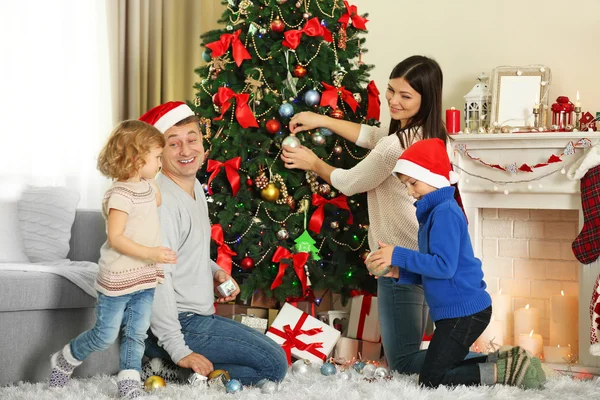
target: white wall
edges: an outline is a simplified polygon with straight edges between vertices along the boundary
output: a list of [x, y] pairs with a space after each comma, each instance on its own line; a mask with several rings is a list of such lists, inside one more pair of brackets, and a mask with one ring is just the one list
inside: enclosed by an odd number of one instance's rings
[[[544, 64], [551, 68], [553, 77], [549, 100], [553, 103], [558, 95], [566, 95], [574, 101], [576, 90], [580, 91], [583, 111], [600, 112], [600, 27], [600, 0], [456, 0], [452, 2], [445, 0], [402, 1], [394, 0], [352, 0], [358, 7], [359, 13], [369, 13], [368, 33], [365, 47], [370, 51], [362, 58], [365, 62], [376, 66], [372, 75], [383, 95], [389, 74], [394, 66], [406, 57], [416, 54], [430, 56], [438, 61], [444, 73], [444, 109], [453, 106], [462, 110], [465, 95], [476, 82], [479, 73], [485, 72], [490, 76], [494, 67], [504, 65], [520, 66], [532, 64]], [[384, 106], [381, 120], [387, 123], [390, 118]]]

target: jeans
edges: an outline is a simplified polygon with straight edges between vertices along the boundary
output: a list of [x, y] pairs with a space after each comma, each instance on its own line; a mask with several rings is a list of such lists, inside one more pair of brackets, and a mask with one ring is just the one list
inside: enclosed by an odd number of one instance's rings
[[[288, 368], [286, 355], [280, 345], [270, 338], [254, 329], [241, 324], [233, 320], [215, 315], [207, 316], [186, 312], [179, 314], [179, 320], [186, 345], [194, 352], [203, 355], [213, 364], [215, 370], [220, 369], [228, 371], [231, 377], [240, 380], [243, 385], [252, 385], [264, 378], [278, 383], [285, 377]], [[150, 334], [146, 342], [146, 357], [170, 359], [166, 351], [158, 345], [156, 338]]]
[[470, 347], [486, 328], [489, 323], [492, 312], [492, 306], [470, 316], [439, 320], [435, 323], [436, 327], [432, 340], [426, 354], [425, 359], [419, 378], [419, 383], [427, 387], [436, 387], [442, 384], [447, 385], [477, 385], [481, 383], [489, 383], [489, 380], [482, 377], [482, 370], [479, 364], [483, 364], [487, 372], [493, 364], [485, 364], [487, 360], [485, 356], [466, 359]]
[[423, 287], [415, 284], [397, 284], [390, 278], [378, 278], [378, 308], [382, 341], [387, 361], [390, 369], [402, 373], [410, 374], [419, 373], [423, 364], [425, 352], [420, 352], [420, 346], [426, 326], [429, 310], [425, 301]]
[[104, 350], [117, 340], [121, 326], [123, 327], [123, 335], [120, 346], [120, 370], [128, 370], [132, 369], [141, 372], [141, 364], [145, 346], [145, 341], [150, 324], [151, 311], [154, 294], [154, 289], [145, 289], [129, 294], [113, 297], [98, 293], [98, 299], [96, 309], [96, 322], [93, 328], [81, 334], [70, 342], [71, 353], [77, 360], [82, 361], [89, 356], [92, 352]]

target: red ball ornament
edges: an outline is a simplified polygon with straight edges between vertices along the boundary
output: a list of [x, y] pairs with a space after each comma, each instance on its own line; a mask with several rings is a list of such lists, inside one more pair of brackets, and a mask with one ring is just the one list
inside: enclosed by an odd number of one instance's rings
[[212, 97], [213, 104], [218, 107], [221, 107], [222, 105], [222, 104], [218, 99], [218, 95], [216, 92]]
[[337, 119], [343, 119], [344, 117], [344, 112], [339, 108], [332, 110], [331, 111], [329, 114], [330, 117]]
[[307, 70], [304, 66], [300, 65], [296, 65], [294, 68], [293, 73], [294, 76], [300, 78], [305, 77], [308, 71]]
[[254, 183], [252, 179], [250, 178], [248, 178], [246, 182], [246, 183], [248, 187], [252, 187]]
[[265, 125], [267, 131], [271, 134], [275, 134], [281, 130], [281, 123], [276, 119], [270, 119], [272, 120], [267, 121]]
[[240, 265], [243, 271], [248, 271], [254, 268], [255, 264], [253, 259], [249, 257], [245, 257], [245, 258], [241, 260]]
[[284, 31], [285, 29], [285, 25], [283, 21], [278, 17], [275, 17], [277, 18], [273, 20], [270, 25], [272, 31], [275, 32], [280, 33]]

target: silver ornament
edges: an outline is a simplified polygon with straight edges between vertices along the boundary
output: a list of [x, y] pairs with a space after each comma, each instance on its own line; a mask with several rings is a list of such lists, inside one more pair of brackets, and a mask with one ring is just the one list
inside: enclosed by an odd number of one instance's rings
[[336, 366], [331, 363], [327, 362], [322, 365], [320, 369], [321, 374], [326, 376], [335, 375], [337, 371], [337, 370]]
[[288, 238], [289, 236], [289, 234], [287, 230], [285, 229], [280, 229], [277, 233], [277, 238], [280, 240], [284, 240]]
[[264, 34], [266, 33], [266, 29], [264, 28], [260, 28], [259, 31], [260, 34]]
[[236, 393], [243, 390], [243, 387], [240, 381], [236, 379], [232, 379], [227, 382], [226, 387], [226, 392], [229, 393]]
[[292, 364], [292, 372], [295, 374], [306, 374], [309, 370], [310, 361], [301, 359], [296, 361]]
[[363, 102], [362, 101], [362, 97], [360, 93], [353, 93], [353, 96], [355, 100], [359, 103]]
[[321, 127], [320, 129], [319, 127], [319, 133], [324, 136], [330, 136], [334, 133], [332, 131], [326, 128]]
[[384, 378], [390, 376], [390, 372], [388, 368], [381, 366], [379, 367], [377, 367], [374, 373], [374, 376], [378, 378]]
[[343, 371], [339, 374], [339, 378], [343, 380], [350, 380], [351, 378], [351, 374], [350, 372], [346, 370], [347, 371]]
[[233, 26], [229, 25], [227, 25], [226, 28], [226, 30], [231, 31], [233, 30]]
[[318, 133], [314, 133], [312, 136], [312, 143], [319, 146], [325, 144], [325, 137]]
[[301, 146], [300, 140], [295, 136], [294, 135], [290, 135], [283, 139], [282, 144], [282, 146], [288, 146], [292, 148], [297, 148]]
[[321, 96], [319, 92], [313, 89], [311, 89], [306, 92], [304, 96], [304, 100], [305, 104], [309, 106], [313, 106], [319, 104]]
[[337, 145], [339, 146], [335, 146], [333, 149], [334, 154], [338, 155], [342, 153], [343, 150], [341, 146]]
[[366, 364], [362, 370], [362, 374], [366, 376], [367, 377], [373, 377], [377, 368], [374, 364]]
[[285, 103], [280, 106], [279, 111], [280, 116], [284, 117], [285, 118], [289, 118], [293, 116], [294, 114], [294, 109], [292, 105], [288, 103]]
[[256, 385], [261, 391], [261, 393], [266, 394], [272, 394], [276, 392], [278, 388], [278, 386], [275, 382], [265, 379], [261, 379]]

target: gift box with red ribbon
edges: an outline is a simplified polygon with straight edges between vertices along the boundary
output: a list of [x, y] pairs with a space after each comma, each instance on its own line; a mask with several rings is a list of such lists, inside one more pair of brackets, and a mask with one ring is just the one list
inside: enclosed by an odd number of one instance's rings
[[377, 297], [370, 295], [359, 295], [351, 298], [351, 308], [348, 326], [348, 331], [347, 336], [351, 338], [373, 342], [380, 342], [381, 337], [380, 332], [378, 313]]
[[317, 319], [286, 303], [281, 309], [275, 320], [271, 326], [267, 331], [266, 335], [282, 346], [288, 358], [288, 364], [291, 364], [293, 356], [300, 359], [306, 359], [316, 364], [322, 364], [327, 358], [333, 349], [340, 336], [340, 332]]
[[381, 357], [381, 343], [376, 343], [355, 339], [345, 337], [341, 337], [335, 347], [334, 356], [337, 359], [351, 360], [354, 358], [362, 360], [379, 361]]

